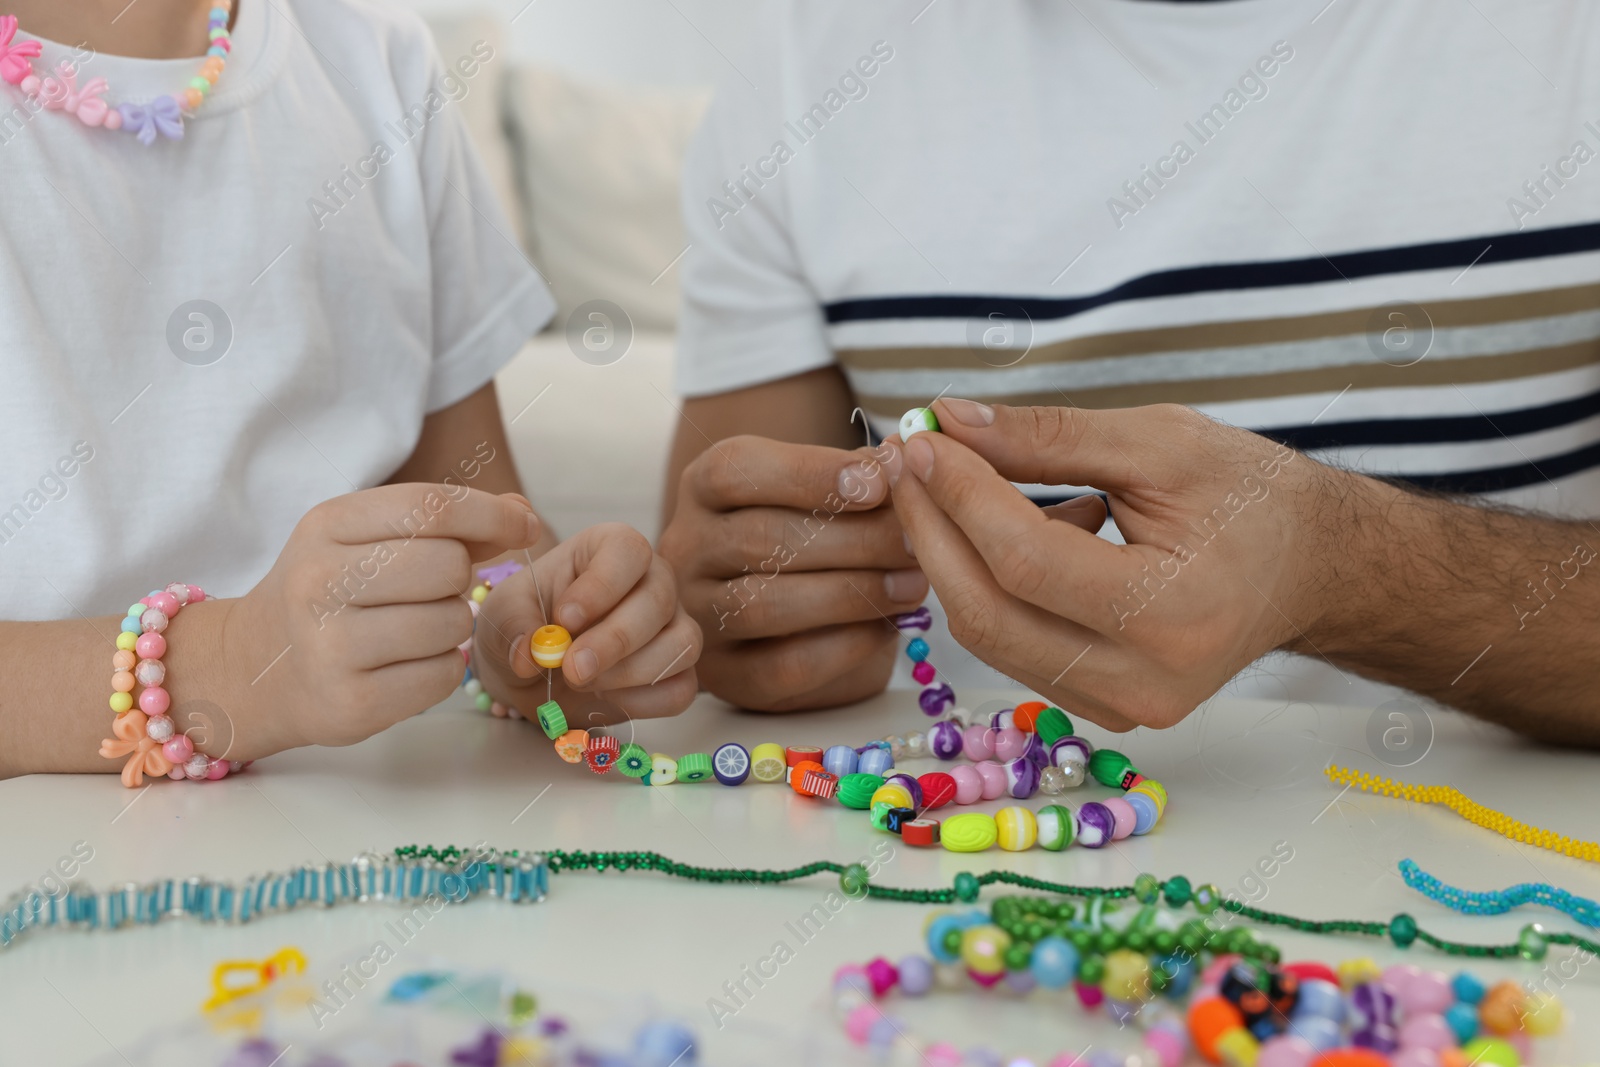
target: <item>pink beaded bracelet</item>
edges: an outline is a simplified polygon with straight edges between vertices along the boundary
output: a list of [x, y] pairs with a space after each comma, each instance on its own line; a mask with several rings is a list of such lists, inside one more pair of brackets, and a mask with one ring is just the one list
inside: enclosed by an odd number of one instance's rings
[[[117, 650], [113, 658], [113, 693], [108, 704], [117, 717], [113, 725], [114, 737], [102, 740], [99, 751], [105, 759], [127, 759], [120, 776], [124, 785], [132, 789], [143, 785], [145, 775], [166, 776], [176, 780], [217, 780], [242, 769], [246, 764], [197, 753], [190, 738], [177, 730], [169, 714], [172, 699], [164, 685], [167, 671], [162, 661], [167, 649], [166, 630], [185, 604], [203, 602], [207, 596], [199, 587], [174, 582], [131, 605], [116, 640]], [[140, 687], [135, 708], [134, 688]]]

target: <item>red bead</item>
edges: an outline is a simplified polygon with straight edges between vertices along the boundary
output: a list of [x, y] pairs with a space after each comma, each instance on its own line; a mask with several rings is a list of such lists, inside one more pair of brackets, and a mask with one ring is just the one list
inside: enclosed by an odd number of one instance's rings
[[943, 772], [931, 772], [918, 777], [917, 781], [922, 790], [924, 810], [939, 808], [955, 800], [957, 789], [956, 781], [951, 775]]
[[785, 753], [786, 765], [791, 768], [802, 762], [811, 761], [821, 764], [823, 753], [821, 748], [801, 746], [794, 746], [786, 749]]
[[929, 661], [923, 660], [915, 664], [912, 670], [912, 678], [921, 685], [927, 685], [934, 680], [937, 673]]
[[798, 766], [794, 772], [800, 775], [800, 783], [794, 786], [796, 792], [804, 795], [827, 799], [836, 796], [838, 785], [838, 777], [817, 765], [805, 767], [803, 773]]
[[620, 742], [616, 737], [605, 735], [590, 735], [584, 754], [585, 761], [594, 773], [605, 774], [614, 766], [620, 752]]
[[1336, 986], [1340, 986], [1340, 980], [1335, 970], [1322, 963], [1315, 961], [1298, 961], [1285, 964], [1280, 968], [1284, 972], [1293, 975], [1302, 982], [1313, 979], [1326, 981]]
[[930, 819], [917, 819], [904, 822], [901, 827], [901, 835], [906, 844], [919, 847], [931, 847], [939, 842], [939, 821]]

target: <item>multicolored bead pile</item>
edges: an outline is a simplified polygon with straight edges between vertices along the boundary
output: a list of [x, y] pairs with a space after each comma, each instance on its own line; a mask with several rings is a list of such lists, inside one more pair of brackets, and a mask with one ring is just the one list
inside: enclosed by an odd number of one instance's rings
[[[1448, 975], [1407, 965], [1382, 970], [1369, 958], [1346, 960], [1334, 968], [1312, 960], [1280, 964], [1281, 952], [1246, 927], [1227, 927], [1214, 886], [1190, 891], [1186, 878], [1162, 883], [1147, 873], [1136, 881], [1137, 910], [1120, 910], [1103, 898], [1081, 901], [1034, 896], [998, 898], [986, 911], [935, 912], [924, 927], [928, 954], [842, 967], [833, 975], [834, 1009], [850, 1041], [887, 1053], [900, 1049], [930, 1067], [1046, 1062], [1014, 1058], [1008, 1050], [917, 1041], [904, 1021], [884, 1014], [880, 1003], [894, 991], [918, 998], [936, 989], [1004, 988], [1016, 995], [1072, 989], [1079, 1004], [1141, 1031], [1141, 1051], [1129, 1053], [1102, 1047], [1063, 1052], [1046, 1061], [1051, 1067], [1178, 1067], [1192, 1049], [1209, 1062], [1247, 1067], [1518, 1067], [1531, 1061], [1531, 1039], [1556, 1033], [1562, 1022], [1562, 1006], [1553, 995], [1527, 993], [1513, 981], [1487, 988], [1471, 974]], [[1155, 906], [1162, 895], [1175, 907], [1192, 901], [1201, 917], [1184, 920]]]

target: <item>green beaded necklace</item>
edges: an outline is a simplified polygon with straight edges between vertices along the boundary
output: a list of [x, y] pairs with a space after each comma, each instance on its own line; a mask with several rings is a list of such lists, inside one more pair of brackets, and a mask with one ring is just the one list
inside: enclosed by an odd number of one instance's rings
[[[1000, 884], [1077, 898], [1134, 899], [1145, 905], [1162, 899], [1174, 909], [1192, 904], [1203, 917], [1220, 910], [1265, 925], [1277, 926], [1308, 934], [1386, 937], [1397, 947], [1405, 950], [1418, 941], [1446, 955], [1485, 958], [1541, 960], [1551, 945], [1571, 946], [1600, 956], [1600, 942], [1567, 932], [1546, 932], [1534, 924], [1523, 930], [1516, 943], [1504, 945], [1469, 944], [1445, 939], [1421, 929], [1411, 915], [1400, 912], [1388, 922], [1353, 920], [1307, 920], [1225, 898], [1211, 883], [1195, 886], [1182, 874], [1161, 880], [1145, 872], [1132, 885], [1113, 887], [1081, 886], [1035, 878], [1009, 871], [959, 872], [948, 889], [905, 889], [872, 884], [864, 865], [819, 861], [786, 870], [713, 868], [678, 862], [653, 851], [621, 851], [552, 850], [542, 853], [552, 874], [583, 870], [652, 871], [673, 877], [717, 884], [778, 884], [826, 873], [838, 875], [842, 890], [850, 897], [936, 905], [976, 902], [983, 886]], [[397, 859], [429, 858], [449, 864], [466, 854], [460, 847], [411, 846], [395, 848]], [[1241, 943], [1227, 951], [1243, 951], [1245, 929], [1218, 930], [1201, 923], [1216, 938], [1234, 938]], [[515, 857], [520, 853], [509, 849], [500, 854]]]

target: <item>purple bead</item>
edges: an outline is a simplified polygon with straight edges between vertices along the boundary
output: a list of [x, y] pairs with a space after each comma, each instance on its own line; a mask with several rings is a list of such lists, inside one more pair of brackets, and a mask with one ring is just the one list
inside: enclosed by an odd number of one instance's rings
[[963, 1064], [972, 1067], [1003, 1067], [1004, 1061], [1001, 1055], [991, 1048], [984, 1046], [975, 1046], [966, 1050]]
[[1014, 709], [1007, 708], [990, 714], [989, 726], [995, 730], [1014, 727]]
[[1351, 1020], [1351, 1041], [1355, 1046], [1389, 1054], [1398, 1048], [1397, 999], [1388, 988], [1379, 983], [1369, 982], [1357, 986], [1350, 992]]
[[900, 988], [907, 996], [921, 996], [930, 991], [933, 983], [932, 965], [926, 957], [914, 955], [902, 959], [898, 966]]
[[1123, 1067], [1125, 1060], [1122, 1055], [1110, 1049], [1102, 1047], [1090, 1051], [1087, 1062], [1089, 1067]]
[[893, 620], [898, 629], [903, 633], [910, 632], [927, 632], [931, 627], [932, 619], [930, 610], [924, 605], [912, 611], [898, 615]]
[[883, 776], [895, 765], [891, 752], [885, 748], [872, 747], [867, 749], [861, 753], [856, 769], [858, 773], [872, 774]]
[[923, 689], [918, 699], [922, 711], [929, 716], [937, 716], [955, 704], [956, 696], [951, 686], [942, 681]]
[[1038, 790], [1041, 778], [1040, 768], [1027, 758], [1016, 758], [1005, 765], [1008, 792], [1014, 799], [1030, 799]]
[[1040, 767], [1046, 766], [1050, 764], [1049, 752], [1041, 738], [1035, 733], [1028, 733], [1026, 737], [1022, 758], [1027, 759]]
[[928, 733], [930, 752], [940, 760], [950, 760], [961, 756], [964, 745], [962, 728], [953, 721], [946, 720], [933, 724]]
[[885, 784], [897, 783], [903, 787], [910, 793], [914, 808], [920, 810], [923, 806], [923, 794], [921, 786], [914, 776], [903, 773], [898, 773], [888, 776], [885, 780]]
[[1015, 970], [1007, 972], [1005, 980], [1007, 986], [1014, 994], [1025, 995], [1033, 991], [1037, 983], [1031, 972], [1027, 970]]
[[1079, 830], [1076, 843], [1085, 847], [1094, 848], [1102, 847], [1111, 841], [1115, 823], [1113, 813], [1102, 804], [1095, 802], [1087, 802], [1078, 808]]
[[1094, 748], [1087, 740], [1074, 735], [1061, 738], [1051, 745], [1049, 751], [1051, 763], [1058, 767], [1070, 762], [1078, 762], [1086, 766]]

